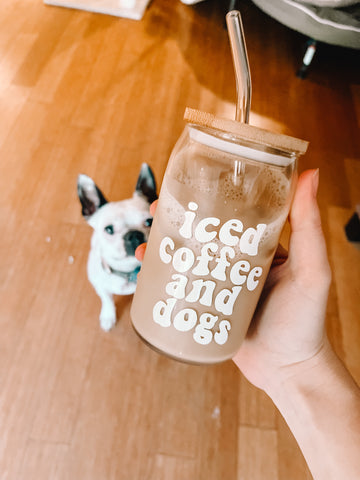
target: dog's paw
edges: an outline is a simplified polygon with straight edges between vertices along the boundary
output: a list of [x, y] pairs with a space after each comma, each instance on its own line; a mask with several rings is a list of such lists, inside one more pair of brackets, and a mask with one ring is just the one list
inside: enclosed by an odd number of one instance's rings
[[115, 326], [116, 322], [116, 317], [107, 315], [101, 315], [100, 318], [100, 325], [103, 330], [107, 332], [109, 331]]

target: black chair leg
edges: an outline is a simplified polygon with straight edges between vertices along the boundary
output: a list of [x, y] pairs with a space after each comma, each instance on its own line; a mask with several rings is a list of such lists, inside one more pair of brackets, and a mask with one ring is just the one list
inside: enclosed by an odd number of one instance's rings
[[237, 2], [237, 0], [230, 0], [229, 4], [228, 11], [231, 11], [235, 9]]
[[297, 73], [297, 77], [301, 78], [305, 78], [309, 67], [312, 61], [316, 51], [317, 47], [317, 41], [310, 38], [307, 42], [307, 46], [305, 54], [303, 58], [302, 64], [300, 68]]

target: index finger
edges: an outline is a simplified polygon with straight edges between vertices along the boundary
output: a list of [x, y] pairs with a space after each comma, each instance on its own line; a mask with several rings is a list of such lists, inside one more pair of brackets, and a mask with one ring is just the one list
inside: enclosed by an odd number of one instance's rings
[[150, 213], [153, 217], [154, 215], [157, 207], [158, 201], [159, 200], [155, 200], [150, 206]]

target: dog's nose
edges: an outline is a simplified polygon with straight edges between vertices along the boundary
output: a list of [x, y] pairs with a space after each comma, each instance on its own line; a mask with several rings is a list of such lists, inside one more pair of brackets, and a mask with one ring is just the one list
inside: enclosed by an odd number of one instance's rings
[[145, 242], [145, 236], [143, 232], [136, 230], [131, 230], [123, 236], [125, 248], [127, 255], [134, 255], [136, 248], [141, 244]]

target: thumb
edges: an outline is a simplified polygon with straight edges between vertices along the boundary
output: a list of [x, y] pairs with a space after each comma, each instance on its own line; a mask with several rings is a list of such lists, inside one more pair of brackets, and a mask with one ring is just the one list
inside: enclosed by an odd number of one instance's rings
[[290, 214], [291, 235], [289, 249], [289, 263], [291, 270], [297, 278], [311, 284], [317, 284], [317, 279], [322, 280], [321, 283], [330, 277], [330, 273], [326, 249], [326, 245], [321, 226], [321, 220], [320, 213], [316, 198], [319, 181], [319, 170], [306, 170], [299, 178]]
[[142, 262], [145, 255], [146, 247], [147, 244], [146, 243], [142, 243], [136, 248], [135, 253], [135, 258], [141, 262]]

